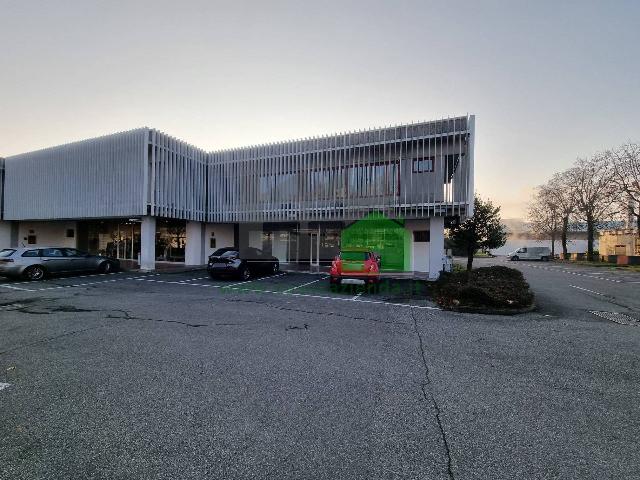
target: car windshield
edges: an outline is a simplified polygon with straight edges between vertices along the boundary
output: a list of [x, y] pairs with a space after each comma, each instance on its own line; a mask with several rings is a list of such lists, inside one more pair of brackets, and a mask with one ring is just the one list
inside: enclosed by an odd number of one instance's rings
[[238, 252], [234, 250], [222, 249], [218, 249], [210, 256], [217, 257], [222, 257], [226, 258], [238, 256]]
[[343, 251], [342, 253], [341, 251], [341, 259], [347, 261], [362, 261], [366, 260], [367, 256], [366, 252], [347, 251]]
[[9, 257], [17, 250], [13, 249], [2, 249], [4, 250], [0, 250], [0, 258], [4, 258]]

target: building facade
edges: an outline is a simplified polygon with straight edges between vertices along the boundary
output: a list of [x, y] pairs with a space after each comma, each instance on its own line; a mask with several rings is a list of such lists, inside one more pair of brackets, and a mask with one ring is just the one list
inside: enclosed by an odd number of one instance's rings
[[[0, 247], [53, 244], [74, 247], [139, 263], [142, 269], [153, 269], [157, 262], [183, 262], [189, 265], [201, 265], [216, 248], [228, 246], [259, 248], [279, 258], [282, 266], [317, 268], [331, 261], [340, 249], [342, 231], [359, 222], [374, 233], [358, 237], [374, 250], [401, 243], [403, 262], [395, 262], [393, 268], [427, 273], [434, 279], [442, 269], [445, 222], [462, 220], [473, 211], [474, 116], [467, 116], [221, 151], [207, 152], [154, 129], [143, 128], [0, 159], [1, 199]], [[397, 232], [403, 230], [408, 238], [398, 243]], [[391, 221], [394, 228], [380, 228]]]

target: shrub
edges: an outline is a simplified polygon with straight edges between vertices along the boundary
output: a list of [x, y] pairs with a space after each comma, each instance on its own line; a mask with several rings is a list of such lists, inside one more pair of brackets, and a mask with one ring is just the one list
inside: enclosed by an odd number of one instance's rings
[[495, 309], [519, 309], [531, 307], [534, 297], [522, 273], [518, 270], [502, 266], [494, 266], [475, 269], [470, 272], [458, 272], [443, 274], [436, 284], [435, 289], [435, 301], [444, 308]]

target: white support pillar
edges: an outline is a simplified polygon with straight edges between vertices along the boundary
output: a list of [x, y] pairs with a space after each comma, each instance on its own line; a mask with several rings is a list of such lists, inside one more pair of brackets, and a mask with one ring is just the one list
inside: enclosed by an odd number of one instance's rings
[[430, 242], [429, 249], [429, 279], [437, 279], [443, 269], [444, 259], [444, 216], [429, 217]]
[[155, 270], [155, 255], [156, 233], [156, 221], [155, 217], [147, 216], [143, 216], [141, 223], [141, 243], [140, 266], [140, 270]]
[[0, 249], [12, 247], [18, 245], [13, 245], [12, 238], [12, 222], [8, 221], [0, 221]]
[[205, 250], [204, 237], [204, 225], [202, 222], [188, 221], [186, 225], [186, 235], [185, 258], [185, 265], [205, 265], [205, 258], [204, 254]]

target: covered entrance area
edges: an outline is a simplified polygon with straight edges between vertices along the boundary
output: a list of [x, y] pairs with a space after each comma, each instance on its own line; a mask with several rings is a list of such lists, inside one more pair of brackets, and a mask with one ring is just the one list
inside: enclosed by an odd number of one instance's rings
[[[78, 231], [77, 248], [93, 254], [97, 254], [119, 259], [125, 267], [136, 268], [140, 265], [143, 247], [142, 236], [142, 218], [130, 218], [128, 219], [112, 219], [79, 221], [77, 227]], [[186, 233], [186, 222], [181, 220], [156, 218], [148, 239], [154, 243], [147, 242], [149, 253], [154, 262], [161, 262], [184, 263], [185, 259]]]
[[288, 223], [240, 224], [238, 230], [238, 242], [240, 251], [247, 247], [261, 249], [265, 254], [277, 257], [283, 268], [305, 271], [318, 271], [328, 268], [340, 249], [341, 232], [344, 226], [344, 222], [292, 222]]

